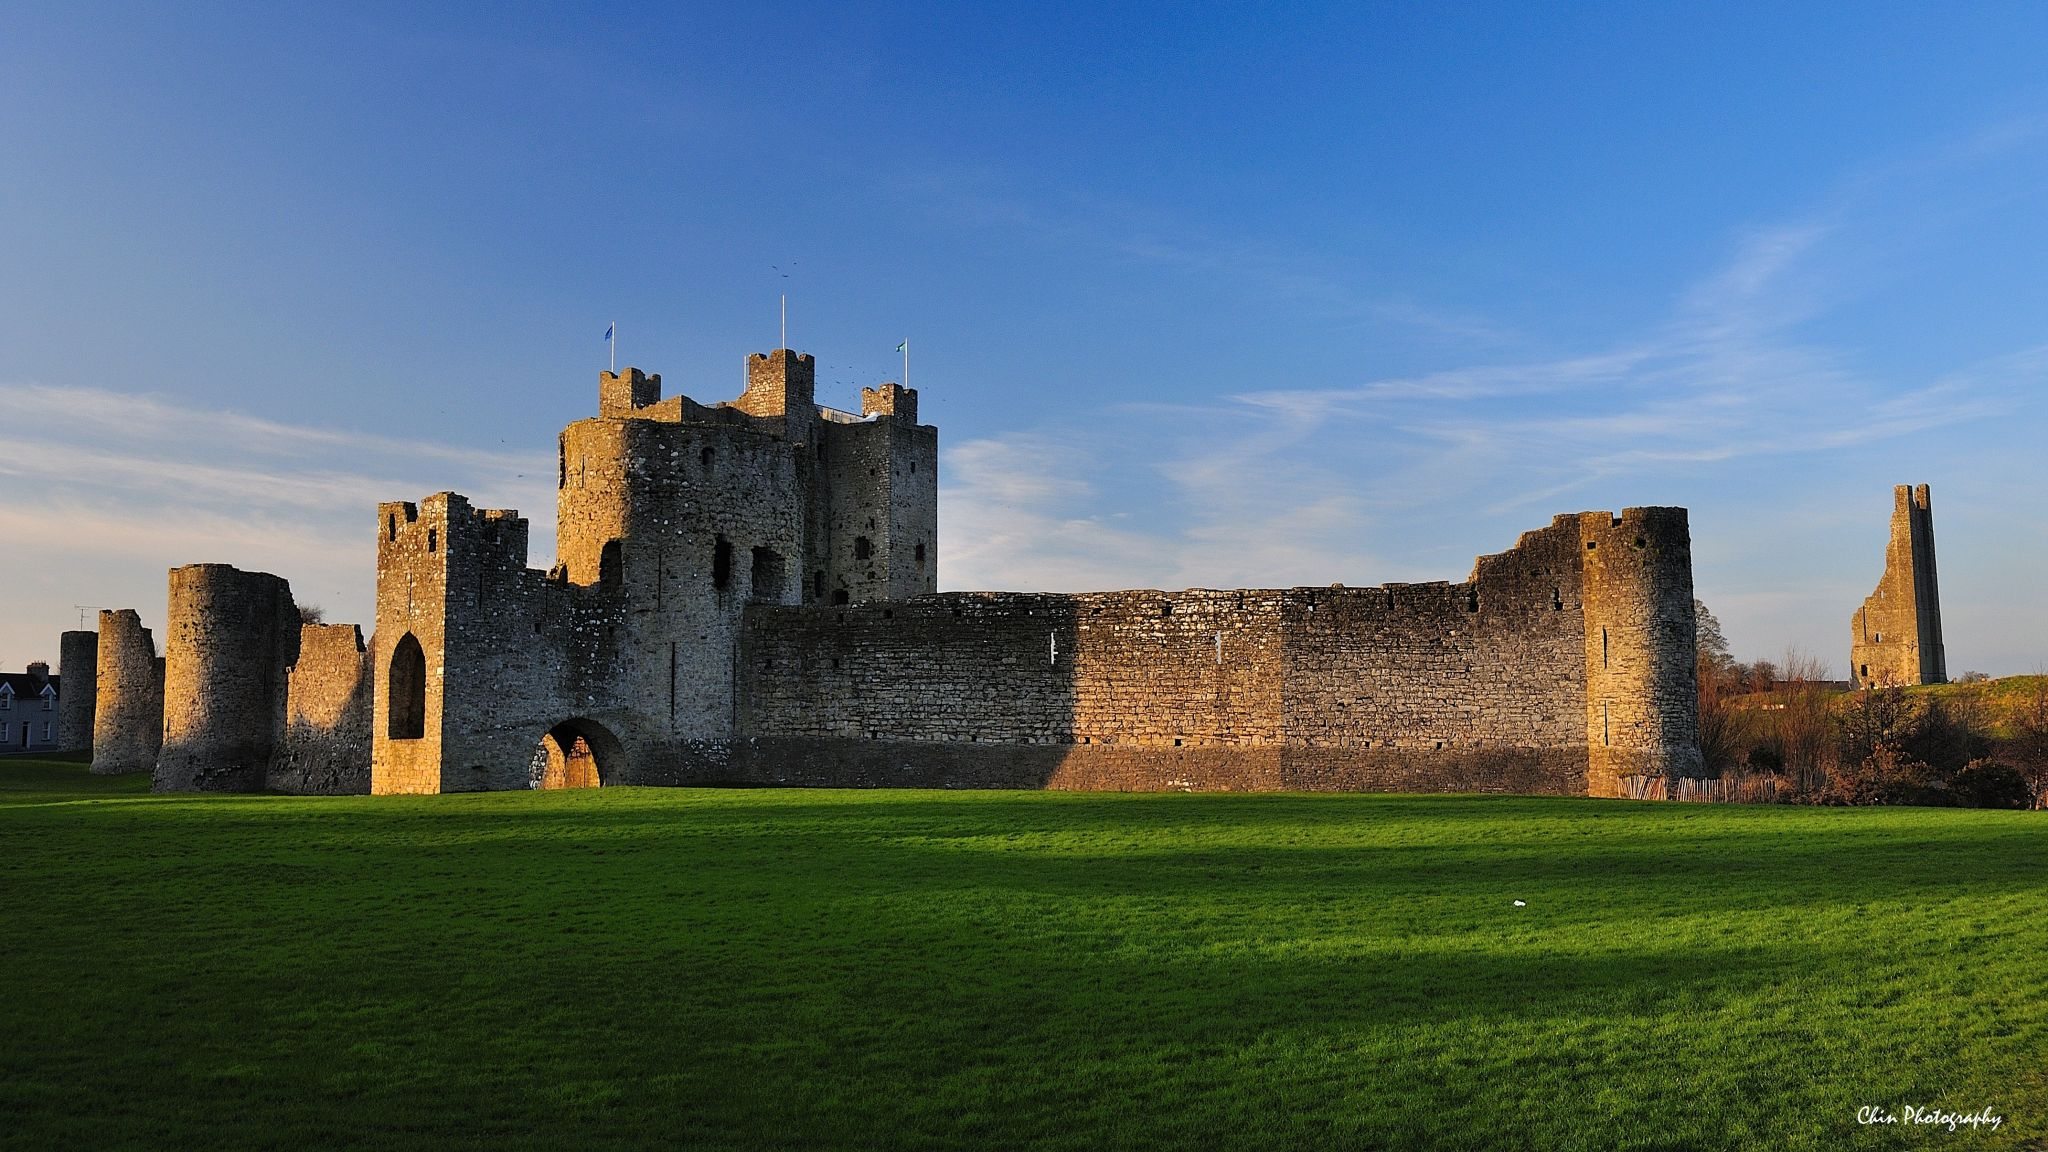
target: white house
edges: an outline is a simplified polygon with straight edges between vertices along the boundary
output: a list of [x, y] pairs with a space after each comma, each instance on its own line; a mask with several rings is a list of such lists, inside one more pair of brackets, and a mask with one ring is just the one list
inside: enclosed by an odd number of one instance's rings
[[30, 663], [24, 673], [0, 673], [0, 752], [53, 751], [58, 748], [57, 707], [61, 677], [50, 675], [47, 663]]

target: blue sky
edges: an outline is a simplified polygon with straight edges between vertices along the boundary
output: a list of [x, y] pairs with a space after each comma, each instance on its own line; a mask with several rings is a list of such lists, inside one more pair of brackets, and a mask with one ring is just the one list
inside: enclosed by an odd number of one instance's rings
[[278, 572], [340, 620], [369, 616], [373, 502], [451, 488], [534, 517], [536, 567], [551, 558], [553, 433], [593, 408], [605, 324], [618, 321], [622, 356], [702, 401], [737, 394], [742, 356], [776, 343], [776, 295], [791, 294], [791, 343], [820, 358], [820, 401], [854, 407], [857, 386], [897, 376], [896, 342], [909, 335], [924, 416], [943, 433], [941, 586], [1077, 589], [1450, 580], [1559, 511], [1673, 503], [1692, 509], [1697, 585], [1744, 659], [1799, 647], [1844, 670], [1849, 616], [1879, 576], [1893, 483], [1933, 484], [1950, 669], [2013, 673], [2048, 667], [2042, 393], [2048, 378], [2048, 7], [2016, 5], [1350, 5], [1275, 13], [1253, 6], [248, 6], [27, 5], [0, 15], [0, 413], [0, 546], [11, 587], [0, 625], [0, 667], [50, 657], [80, 603], [137, 607], [160, 626], [167, 566], [216, 559]]

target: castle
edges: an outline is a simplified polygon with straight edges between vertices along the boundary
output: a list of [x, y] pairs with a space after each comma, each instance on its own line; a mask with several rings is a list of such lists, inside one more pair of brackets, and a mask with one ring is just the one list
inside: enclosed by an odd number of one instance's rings
[[859, 415], [817, 405], [813, 358], [783, 350], [747, 357], [744, 394], [720, 405], [662, 396], [659, 375], [601, 373], [597, 416], [570, 424], [558, 439], [557, 563], [545, 572], [528, 567], [528, 521], [449, 492], [378, 506], [376, 619], [367, 645], [356, 626], [301, 623], [284, 580], [214, 564], [173, 570], [164, 655], [132, 613], [102, 613], [100, 634], [66, 633], [65, 665], [92, 640], [96, 660], [95, 771], [153, 770], [159, 789], [422, 793], [626, 783], [1070, 788], [1505, 791], [1618, 796], [1625, 775], [1698, 775], [1691, 564], [1686, 511], [1654, 507], [1563, 515], [1477, 563], [1467, 581], [1324, 588], [1048, 593], [938, 592], [937, 429], [918, 423], [917, 392], [890, 383], [862, 391]]

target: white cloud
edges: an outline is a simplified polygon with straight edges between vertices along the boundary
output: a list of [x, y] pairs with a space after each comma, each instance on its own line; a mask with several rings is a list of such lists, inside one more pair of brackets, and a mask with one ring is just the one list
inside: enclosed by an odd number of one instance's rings
[[[1676, 298], [1669, 317], [1643, 336], [1588, 354], [1529, 364], [1478, 364], [1410, 378], [1368, 379], [1340, 388], [1251, 390], [1208, 405], [1137, 405], [1086, 413], [1085, 419], [953, 448], [944, 493], [944, 585], [1078, 590], [1138, 586], [1272, 586], [1462, 578], [1473, 554], [1510, 546], [1515, 533], [1621, 493], [1628, 503], [1660, 503], [1673, 491], [1714, 492], [1722, 477], [1747, 473], [1811, 477], [1850, 455], [1917, 460], [1917, 451], [1868, 452], [1876, 444], [1923, 446], [1930, 433], [2015, 412], [2048, 381], [2048, 346], [2025, 349], [1918, 382], [1873, 378], [1837, 350], [1798, 339], [1799, 323], [1823, 307], [1822, 249], [1834, 228], [1803, 224], [1744, 236], [1725, 265]], [[1836, 569], [1793, 575], [1783, 556], [1732, 586], [1723, 618], [1776, 653], [1787, 641], [1830, 653], [1857, 597], [1842, 591], [1877, 579], [1858, 554]], [[1883, 510], [1860, 532], [1882, 553]], [[1775, 501], [1743, 513], [1752, 522], [1777, 514]]]
[[186, 407], [163, 397], [33, 384], [0, 385], [0, 408], [15, 418], [0, 433], [0, 538], [16, 558], [14, 610], [0, 619], [0, 662], [10, 666], [35, 658], [54, 658], [57, 631], [77, 625], [73, 604], [137, 608], [152, 626], [162, 625], [167, 569], [192, 562], [223, 562], [285, 576], [301, 601], [319, 603], [338, 621], [369, 622], [374, 594], [374, 505], [381, 500], [412, 499], [444, 488], [463, 492], [479, 504], [519, 507], [534, 521], [537, 563], [552, 550], [552, 457], [489, 452], [362, 433], [279, 423], [234, 413]]

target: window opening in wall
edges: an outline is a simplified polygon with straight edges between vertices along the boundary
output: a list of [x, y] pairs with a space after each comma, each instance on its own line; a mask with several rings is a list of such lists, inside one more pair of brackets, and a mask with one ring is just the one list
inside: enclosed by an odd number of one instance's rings
[[1477, 613], [1479, 610], [1479, 599], [1476, 589], [1472, 589], [1468, 594], [1466, 609], [1467, 613]]
[[1609, 745], [1609, 706], [1607, 702], [1602, 702], [1602, 725], [1603, 731], [1602, 740], [1603, 746]]
[[1553, 593], [1553, 610], [1562, 610], [1563, 606], [1561, 595], [1561, 589], [1554, 588]]
[[387, 678], [387, 737], [393, 740], [421, 739], [424, 735], [426, 671], [423, 649], [414, 635], [408, 631], [395, 645]]
[[437, 551], [438, 541], [438, 530], [434, 528], [429, 528], [428, 533], [428, 545], [427, 550], [432, 553]]
[[752, 553], [749, 599], [756, 602], [780, 602], [785, 580], [785, 562], [780, 553], [766, 547], [754, 547]]
[[620, 540], [614, 539], [606, 542], [601, 548], [599, 560], [599, 585], [606, 588], [619, 588], [623, 582], [622, 563], [622, 545]]
[[915, 563], [921, 566], [925, 563], [926, 555], [926, 547], [924, 543], [920, 542], [914, 546], [914, 559]]
[[1597, 547], [1597, 541], [1587, 541], [1586, 546], [1587, 550], [1595, 550]]
[[395, 541], [397, 533], [396, 522], [396, 515], [393, 514], [387, 517], [387, 538], [391, 541]]
[[700, 463], [701, 467], [707, 470], [711, 468], [714, 460], [714, 450], [708, 446], [701, 449], [700, 454]]
[[831, 598], [832, 605], [846, 605], [849, 601], [849, 594], [847, 590], [843, 589], [833, 590]]
[[813, 584], [813, 598], [821, 600], [825, 598], [827, 587], [827, 576], [823, 570], [814, 571]]
[[1609, 660], [1608, 655], [1608, 634], [1607, 629], [1602, 627], [1602, 664], [1603, 668], [1608, 667]]
[[712, 573], [713, 584], [716, 590], [723, 591], [729, 586], [732, 566], [732, 543], [722, 534], [718, 534], [715, 539]]
[[854, 556], [857, 561], [864, 561], [870, 558], [873, 550], [871, 540], [865, 536], [856, 536], [854, 543]]
[[1873, 634], [1873, 643], [1882, 643], [1882, 632], [1877, 632]]
[[916, 461], [910, 461], [910, 472], [912, 475], [916, 474], [917, 466]]

